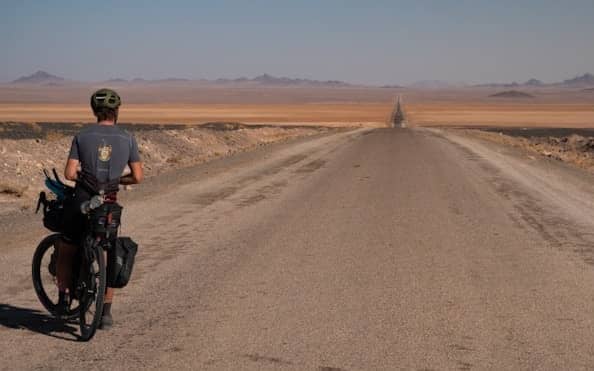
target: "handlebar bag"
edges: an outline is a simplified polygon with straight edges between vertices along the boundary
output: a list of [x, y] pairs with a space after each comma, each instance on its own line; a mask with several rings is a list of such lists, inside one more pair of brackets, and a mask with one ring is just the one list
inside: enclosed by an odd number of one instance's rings
[[107, 271], [107, 286], [114, 288], [124, 288], [128, 283], [131, 276], [138, 247], [138, 246], [130, 237], [121, 237], [117, 238], [113, 247], [108, 250]]

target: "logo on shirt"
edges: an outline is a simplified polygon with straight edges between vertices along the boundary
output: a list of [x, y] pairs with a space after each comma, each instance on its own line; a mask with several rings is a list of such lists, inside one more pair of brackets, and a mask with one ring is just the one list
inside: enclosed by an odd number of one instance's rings
[[109, 161], [111, 157], [112, 149], [111, 145], [109, 145], [104, 142], [99, 148], [98, 146], [98, 157], [100, 161], [105, 162]]

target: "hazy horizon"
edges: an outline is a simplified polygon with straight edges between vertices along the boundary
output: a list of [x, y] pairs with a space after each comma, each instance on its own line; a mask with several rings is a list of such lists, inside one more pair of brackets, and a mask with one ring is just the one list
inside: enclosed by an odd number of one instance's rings
[[[282, 79], [286, 78], [293, 79], [305, 79], [301, 76], [272, 75], [265, 72], [257, 76], [228, 76], [205, 78], [195, 79], [176, 76], [170, 76], [166, 78], [159, 78], [153, 79], [140, 76], [129, 77], [119, 76], [103, 80], [76, 80], [68, 77], [55, 74], [50, 71], [43, 70], [39, 70], [29, 74], [23, 75], [8, 81], [0, 81], [0, 83], [8, 83], [17, 82], [18, 79], [31, 77], [40, 73], [44, 73], [57, 78], [63, 78], [66, 82], [79, 83], [87, 83], [91, 84], [109, 82], [120, 82], [117, 80], [124, 80], [121, 82], [127, 82], [134, 83], [135, 81], [156, 82], [178, 81], [198, 82], [202, 81], [209, 82], [217, 82], [217, 80], [228, 80], [230, 81], [247, 79], [253, 81], [260, 77], [267, 75], [273, 78]], [[448, 84], [454, 87], [489, 85], [494, 82], [489, 81], [475, 82], [440, 80], [418, 80], [408, 84], [366, 84], [360, 83], [359, 86], [379, 86], [411, 86], [435, 83], [441, 83]], [[593, 75], [589, 72], [585, 72], [570, 76], [558, 81], [546, 81], [535, 79], [545, 83], [562, 83], [566, 80], [582, 77], [586, 75]], [[535, 77], [518, 80], [497, 82], [493, 84], [501, 85], [522, 84], [527, 83]], [[327, 82], [337, 82], [351, 84], [356, 87], [357, 84], [350, 81], [322, 79], [313, 79], [310, 81]]]
[[424, 80], [434, 80], [469, 83], [498, 83], [523, 82], [533, 77], [548, 83], [562, 81], [594, 70], [594, 50], [591, 38], [594, 33], [594, 2], [578, 0], [563, 2], [526, 0], [521, 2], [503, 1], [419, 1], [413, 2], [376, 1], [371, 3], [332, 0], [321, 3], [303, 1], [298, 4], [275, 1], [236, 2], [220, 1], [215, 4], [189, 1], [172, 1], [164, 5], [134, 1], [125, 2], [103, 1], [99, 5], [57, 0], [50, 4], [10, 1], [0, 4], [0, 47], [6, 51], [0, 63], [0, 81], [7, 82], [40, 70], [70, 79], [84, 81], [100, 81], [116, 78], [137, 78], [153, 79], [176, 78], [201, 79], [252, 77], [263, 74], [320, 80], [338, 80], [358, 84], [408, 84]]

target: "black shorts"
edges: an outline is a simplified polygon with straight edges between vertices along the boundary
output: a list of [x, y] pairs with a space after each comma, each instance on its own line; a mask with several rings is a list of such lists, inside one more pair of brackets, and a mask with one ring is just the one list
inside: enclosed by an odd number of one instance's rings
[[91, 199], [92, 195], [80, 186], [76, 186], [74, 196], [65, 200], [64, 209], [64, 223], [65, 227], [63, 233], [68, 240], [73, 243], [80, 246], [85, 235], [87, 224], [87, 216], [81, 213], [80, 208], [82, 203]]

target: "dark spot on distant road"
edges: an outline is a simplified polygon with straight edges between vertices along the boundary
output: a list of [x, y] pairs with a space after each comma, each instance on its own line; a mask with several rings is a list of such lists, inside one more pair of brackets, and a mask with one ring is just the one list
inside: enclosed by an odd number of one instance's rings
[[308, 163], [299, 168], [294, 172], [299, 173], [309, 173], [317, 170], [323, 166], [326, 162], [326, 161], [319, 159]]
[[252, 205], [257, 203], [267, 198], [263, 195], [262, 194], [258, 194], [258, 195], [251, 196], [241, 201], [239, 206], [243, 207]]
[[346, 371], [345, 369], [334, 367], [322, 366], [317, 370], [322, 371]]
[[276, 357], [272, 357], [260, 355], [256, 353], [254, 354], [245, 354], [244, 356], [252, 361], [257, 362], [267, 362], [277, 364], [288, 365], [292, 365], [293, 363]]
[[300, 155], [295, 155], [288, 158], [268, 168], [267, 168], [260, 172], [246, 179], [246, 181], [253, 181], [261, 179], [264, 176], [269, 176], [277, 174], [285, 168], [293, 165], [303, 160], [308, 157], [305, 155]]
[[199, 195], [194, 199], [194, 203], [203, 206], [208, 206], [220, 200], [227, 198], [235, 193], [239, 189], [236, 187], [226, 187], [215, 191], [207, 192]]
[[453, 348], [454, 350], [461, 351], [473, 351], [474, 349], [467, 347], [463, 345], [457, 344], [453, 344], [449, 346], [451, 347], [449, 348]]
[[458, 361], [459, 369], [462, 370], [466, 371], [470, 370], [473, 366], [471, 363], [460, 361]]
[[280, 163], [279, 166], [284, 167], [292, 165], [297, 163], [307, 158], [307, 156], [302, 154], [298, 154], [300, 155], [296, 155], [292, 156], [285, 160]]

